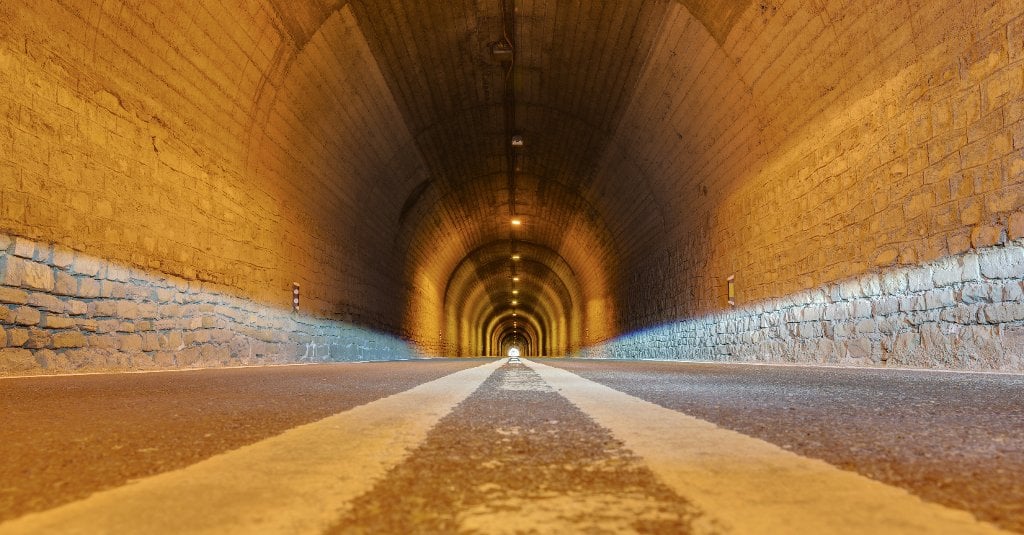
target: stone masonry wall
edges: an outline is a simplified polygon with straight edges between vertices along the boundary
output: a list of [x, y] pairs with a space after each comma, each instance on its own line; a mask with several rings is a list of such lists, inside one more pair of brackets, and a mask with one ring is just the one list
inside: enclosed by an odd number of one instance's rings
[[217, 285], [254, 301], [289, 307], [292, 283], [301, 282], [305, 311], [399, 333], [401, 299], [389, 289], [400, 283], [395, 251], [381, 245], [394, 242], [402, 196], [418, 182], [418, 156], [385, 82], [350, 10], [337, 3], [329, 10], [314, 2], [295, 2], [280, 10], [275, 2], [240, 0], [217, 2], [133, 2], [18, 0], [0, 3], [0, 232], [63, 246], [126, 266]]
[[848, 279], [783, 298], [764, 301], [731, 310], [634, 332], [582, 352], [580, 356], [595, 358], [674, 359], [709, 361], [834, 364], [838, 365], [916, 367], [992, 371], [1024, 372], [1024, 240], [1006, 245], [953, 256], [931, 263]]
[[415, 357], [414, 351], [400, 339], [338, 322], [316, 319], [229, 295], [207, 284], [128, 268], [61, 247], [0, 235], [0, 376], [97, 371], [114, 371], [355, 360], [380, 360]]
[[[630, 238], [621, 255], [627, 262], [615, 285], [622, 334], [684, 318], [703, 317], [726, 309], [726, 278], [735, 275], [738, 302], [743, 305], [791, 295], [842, 281], [923, 264], [1020, 239], [1024, 234], [1024, 19], [1021, 2], [904, 2], [897, 0], [837, 3], [790, 0], [768, 10], [753, 2], [721, 43], [680, 7], [669, 16], [615, 143], [624, 149], [609, 154], [601, 171], [618, 186], [607, 193], [622, 213], [651, 214], [649, 227], [631, 226], [645, 218], [618, 219], [612, 233]], [[652, 191], [649, 196], [630, 195], [628, 189], [647, 181]], [[649, 198], [662, 201], [661, 206], [644, 204]]]

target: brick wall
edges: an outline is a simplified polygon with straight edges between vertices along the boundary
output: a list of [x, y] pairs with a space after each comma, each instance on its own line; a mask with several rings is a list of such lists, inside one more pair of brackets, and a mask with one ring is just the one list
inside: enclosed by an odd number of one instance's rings
[[229, 294], [212, 284], [159, 275], [102, 260], [64, 248], [0, 234], [0, 375], [137, 370], [410, 358], [417, 356], [410, 346], [394, 337], [349, 324], [330, 321], [259, 304]]

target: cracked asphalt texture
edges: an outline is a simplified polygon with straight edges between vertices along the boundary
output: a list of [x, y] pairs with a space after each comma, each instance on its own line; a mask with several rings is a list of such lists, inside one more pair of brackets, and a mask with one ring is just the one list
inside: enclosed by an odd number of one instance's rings
[[635, 455], [523, 365], [505, 364], [431, 431], [426, 441], [369, 492], [353, 502], [350, 513], [337, 524], [333, 533], [442, 533], [465, 532], [504, 533], [554, 532], [625, 533], [687, 533], [698, 512], [656, 478]]
[[[624, 361], [545, 360], [541, 361], [632, 395], [910, 491], [930, 501], [968, 511], [1003, 528], [1024, 533], [1024, 376], [887, 370]], [[485, 360], [450, 360], [209, 370], [184, 372], [0, 379], [0, 521], [51, 508], [130, 481], [181, 467], [479, 364]], [[336, 526], [338, 532], [400, 531], [425, 532], [540, 526], [542, 530], [659, 532], [686, 533], [701, 522], [700, 512], [659, 483], [635, 455], [523, 366], [505, 365], [431, 431], [426, 441], [370, 492], [357, 499]]]
[[220, 369], [157, 373], [109, 374], [0, 379], [0, 521], [55, 507], [134, 480], [194, 464], [211, 456], [262, 440], [291, 428], [397, 393], [434, 379], [493, 360], [466, 359]]
[[913, 492], [926, 500], [970, 512], [1005, 529], [1024, 533], [1024, 375], [982, 374], [900, 370], [713, 364], [673, 362], [574, 360], [541, 359], [543, 363], [556, 366], [628, 394], [767, 441], [790, 450]]

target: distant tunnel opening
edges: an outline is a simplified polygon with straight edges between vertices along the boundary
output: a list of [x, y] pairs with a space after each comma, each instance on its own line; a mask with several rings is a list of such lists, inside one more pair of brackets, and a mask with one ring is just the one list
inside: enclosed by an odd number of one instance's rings
[[0, 374], [443, 356], [504, 356], [514, 344], [524, 355], [760, 361], [1018, 371], [1024, 369], [1024, 77], [1024, 9], [1014, 0], [852, 3], [838, 8], [816, 0], [715, 2], [684, 0], [556, 1], [422, 2], [391, 0], [190, 2], [173, 0], [163, 5], [13, 0], [0, 7]]

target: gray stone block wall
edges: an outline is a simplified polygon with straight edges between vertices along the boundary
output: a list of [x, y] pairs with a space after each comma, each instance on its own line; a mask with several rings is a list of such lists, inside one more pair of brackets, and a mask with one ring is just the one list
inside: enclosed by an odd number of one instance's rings
[[792, 295], [697, 318], [692, 318], [628, 334], [580, 352], [578, 356], [594, 358], [654, 359], [908, 367], [962, 370], [1024, 372], [1024, 241], [981, 249], [923, 265], [871, 274]]
[[235, 366], [240, 365], [410, 358], [418, 355], [401, 339], [344, 323], [305, 316], [228, 295], [203, 283], [173, 278], [121, 266], [66, 249], [0, 234], [0, 376], [8, 375]]

